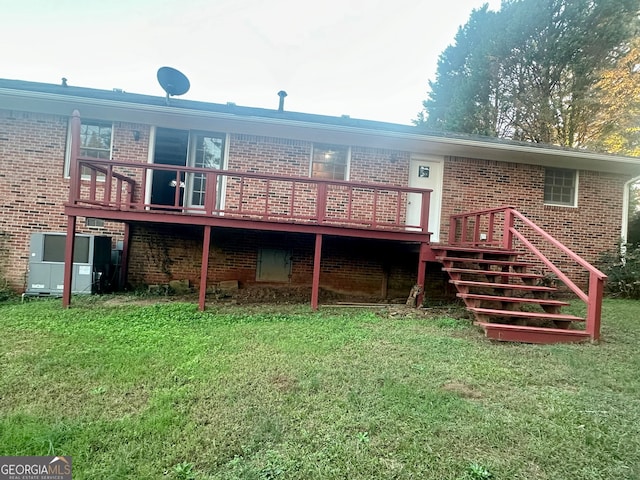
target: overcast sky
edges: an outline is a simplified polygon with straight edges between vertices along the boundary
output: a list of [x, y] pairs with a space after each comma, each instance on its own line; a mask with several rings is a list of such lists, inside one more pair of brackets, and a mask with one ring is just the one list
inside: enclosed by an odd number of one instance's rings
[[70, 85], [106, 89], [119, 88], [132, 93], [165, 95], [155, 78], [159, 66], [170, 66], [182, 71], [191, 81], [191, 89], [181, 98], [220, 103], [233, 102], [243, 106], [277, 108], [279, 90], [288, 92], [284, 109], [301, 112], [338, 115], [408, 124], [415, 118], [428, 91], [428, 80], [434, 79], [439, 54], [452, 42], [458, 28], [466, 22], [472, 10], [488, 3], [493, 10], [498, 9], [500, 1], [462, 0], [152, 0], [0, 0], [0, 78], [56, 83], [66, 76]]

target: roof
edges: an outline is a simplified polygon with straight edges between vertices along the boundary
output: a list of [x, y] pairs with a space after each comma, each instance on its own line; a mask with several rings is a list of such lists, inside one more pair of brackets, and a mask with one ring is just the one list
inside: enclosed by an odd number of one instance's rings
[[[262, 108], [239, 106], [234, 103], [221, 104], [182, 99], [178, 97], [170, 97], [169, 104], [172, 108], [198, 111], [222, 113], [251, 117], [257, 117], [332, 125], [346, 126], [377, 130], [411, 133], [415, 133], [420, 130], [415, 126], [352, 118], [348, 116], [339, 117]], [[132, 93], [126, 92], [120, 89], [106, 90], [56, 84], [51, 84], [16, 80], [0, 79], [0, 88], [4, 88], [34, 92], [104, 100], [116, 102], [125, 102], [143, 105], [166, 107], [167, 103], [166, 97]]]
[[[170, 117], [180, 118], [179, 125], [189, 129], [189, 118], [204, 117], [239, 124], [250, 122], [261, 124], [263, 129], [266, 125], [287, 127], [300, 138], [313, 138], [308, 129], [323, 132], [325, 140], [350, 143], [355, 135], [364, 145], [402, 149], [430, 154], [456, 156], [502, 161], [567, 167], [640, 175], [640, 159], [636, 158], [569, 148], [489, 137], [445, 132], [428, 131], [416, 126], [353, 118], [346, 116], [341, 117], [241, 106], [231, 103], [224, 104], [187, 100], [171, 96], [168, 102], [166, 97], [132, 93], [116, 89], [106, 90], [58, 84], [53, 84], [6, 79], [0, 79], [0, 101], [0, 105], [15, 109], [28, 108], [28, 100], [32, 100], [30, 111], [44, 111], [69, 115], [71, 106], [77, 105], [83, 116], [90, 116], [98, 108], [109, 109], [113, 112], [126, 110], [130, 119], [141, 123], [154, 122], [164, 117], [167, 123]], [[13, 104], [11, 98], [17, 99]]]

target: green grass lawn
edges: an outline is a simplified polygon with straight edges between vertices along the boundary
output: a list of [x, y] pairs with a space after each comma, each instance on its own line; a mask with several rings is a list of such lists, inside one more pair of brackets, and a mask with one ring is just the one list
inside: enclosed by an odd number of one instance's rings
[[604, 303], [603, 340], [598, 344], [548, 346], [489, 342], [470, 322], [441, 312], [430, 316], [386, 314], [385, 310], [330, 309], [311, 312], [307, 306], [211, 308], [202, 314], [193, 304], [171, 303], [144, 306], [118, 305], [94, 298], [76, 301], [73, 309], [62, 310], [59, 300], [0, 305], [0, 455], [72, 455], [75, 479], [547, 479], [639, 479], [640, 471], [640, 301], [608, 300]]

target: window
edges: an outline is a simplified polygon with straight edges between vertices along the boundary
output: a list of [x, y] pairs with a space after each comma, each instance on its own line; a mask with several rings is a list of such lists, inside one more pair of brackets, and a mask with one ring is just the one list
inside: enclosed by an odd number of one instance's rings
[[[86, 121], [81, 124], [80, 137], [80, 156], [99, 159], [111, 159], [113, 125], [110, 123], [90, 120]], [[69, 132], [67, 144], [67, 153], [65, 163], [65, 176], [68, 177], [70, 173], [71, 141], [71, 130], [69, 127]], [[85, 168], [82, 175], [88, 175], [88, 172]]]
[[346, 180], [349, 155], [349, 148], [344, 146], [324, 145], [313, 145], [312, 159], [311, 176], [317, 178], [333, 180]]
[[544, 203], [553, 205], [576, 206], [577, 176], [577, 171], [569, 169], [547, 168], [545, 170], [544, 199]]
[[104, 228], [105, 224], [103, 219], [100, 219], [87, 217], [85, 220], [85, 225], [90, 228]]

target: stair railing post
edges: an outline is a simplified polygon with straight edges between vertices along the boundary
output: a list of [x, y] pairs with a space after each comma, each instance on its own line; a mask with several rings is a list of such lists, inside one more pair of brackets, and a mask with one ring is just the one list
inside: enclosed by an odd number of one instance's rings
[[453, 216], [450, 217], [449, 232], [448, 241], [450, 245], [455, 245], [456, 243], [456, 234], [458, 221], [457, 217]]
[[586, 329], [592, 340], [598, 340], [600, 336], [601, 315], [603, 294], [604, 294], [604, 279], [595, 272], [590, 272], [589, 289], [589, 295], [587, 309]]
[[504, 218], [503, 244], [503, 248], [510, 251], [513, 247], [513, 235], [511, 230], [514, 225], [514, 221], [513, 210], [510, 208], [505, 209]]

